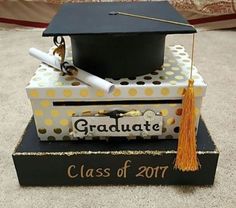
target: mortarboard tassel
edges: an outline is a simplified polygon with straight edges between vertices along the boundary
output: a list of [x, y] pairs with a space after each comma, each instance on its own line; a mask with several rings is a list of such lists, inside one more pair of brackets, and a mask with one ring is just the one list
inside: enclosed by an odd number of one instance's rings
[[195, 103], [194, 88], [193, 83], [194, 85], [194, 81], [192, 78], [193, 63], [194, 43], [194, 35], [193, 33], [192, 55], [192, 60], [191, 67], [190, 78], [188, 82], [188, 86], [183, 95], [182, 110], [182, 115], [180, 123], [180, 129], [178, 141], [177, 155], [176, 158], [174, 168], [178, 169], [182, 171], [196, 171], [198, 170], [200, 165], [197, 156], [197, 148], [196, 139], [195, 126], [196, 122], [195, 113]]

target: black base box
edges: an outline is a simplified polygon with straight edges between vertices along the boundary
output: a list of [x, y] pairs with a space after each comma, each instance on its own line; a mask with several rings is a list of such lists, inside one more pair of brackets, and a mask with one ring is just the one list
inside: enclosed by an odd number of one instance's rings
[[198, 156], [201, 166], [200, 170], [195, 172], [182, 172], [174, 169], [174, 160], [176, 156], [177, 140], [160, 140], [156, 139], [150, 140], [133, 140], [127, 141], [120, 138], [110, 141], [86, 141], [40, 142], [37, 136], [34, 120], [32, 118], [13, 154], [13, 158], [19, 182], [23, 186], [57, 186], [80, 185], [213, 185], [219, 154], [219, 153], [202, 119], [200, 120], [197, 138], [198, 150]]

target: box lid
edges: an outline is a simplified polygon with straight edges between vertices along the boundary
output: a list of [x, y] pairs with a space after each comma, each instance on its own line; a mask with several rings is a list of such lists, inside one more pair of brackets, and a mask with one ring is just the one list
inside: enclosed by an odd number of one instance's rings
[[[90, 101], [109, 100], [156, 100], [175, 99], [182, 98], [182, 94], [188, 83], [191, 61], [183, 46], [177, 45], [167, 47], [165, 53], [164, 63], [163, 67], [158, 69], [151, 73], [146, 75], [136, 77], [124, 78], [115, 80], [109, 78], [105, 79], [115, 84], [115, 89], [113, 93], [107, 94], [104, 91], [95, 89], [72, 77], [68, 76], [64, 76], [57, 70], [47, 65], [42, 63], [37, 70], [34, 76], [26, 88], [29, 99], [42, 99], [65, 100], [78, 100], [85, 101], [92, 100]], [[196, 68], [194, 66], [193, 73], [195, 92], [196, 97], [204, 96], [206, 91], [206, 84]], [[66, 59], [71, 61], [71, 52], [69, 51]]]

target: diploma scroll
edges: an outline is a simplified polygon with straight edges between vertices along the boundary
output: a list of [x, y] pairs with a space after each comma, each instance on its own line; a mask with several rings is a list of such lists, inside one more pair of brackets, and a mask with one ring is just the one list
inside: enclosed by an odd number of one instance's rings
[[69, 68], [73, 69], [72, 70], [76, 71], [76, 73], [72, 73], [74, 77], [92, 87], [104, 90], [107, 93], [111, 93], [114, 89], [114, 84], [111, 83], [101, 78], [91, 74], [85, 71], [74, 66], [73, 64], [66, 62], [66, 70], [62, 68], [61, 67], [60, 59], [57, 57], [53, 55], [48, 54], [35, 48], [30, 48], [29, 50], [29, 54], [37, 59], [38, 59], [44, 63], [48, 64], [48, 65], [60, 70], [61, 70], [65, 73], [67, 73]]

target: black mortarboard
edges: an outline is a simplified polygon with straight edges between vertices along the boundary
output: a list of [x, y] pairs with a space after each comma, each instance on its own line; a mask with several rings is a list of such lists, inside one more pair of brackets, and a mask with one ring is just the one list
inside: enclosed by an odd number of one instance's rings
[[[167, 34], [188, 33], [196, 33], [195, 29], [189, 25], [181, 25], [176, 23], [188, 24], [186, 20], [166, 1], [161, 2], [149, 2], [127, 3], [72, 3], [64, 4], [43, 33], [43, 36], [70, 36], [72, 45], [73, 64], [93, 74], [103, 77], [119, 78], [124, 77], [132, 77], [149, 73], [162, 66], [164, 57], [165, 37]], [[151, 20], [144, 17], [158, 18], [169, 21], [175, 22], [171, 23]], [[127, 13], [133, 15], [140, 15], [139, 17], [129, 16], [117, 12]]]

